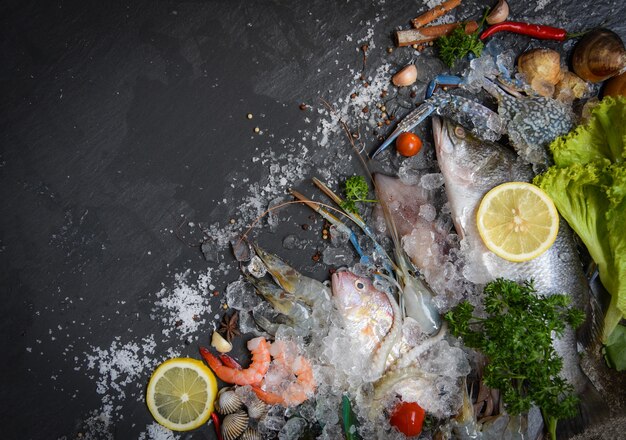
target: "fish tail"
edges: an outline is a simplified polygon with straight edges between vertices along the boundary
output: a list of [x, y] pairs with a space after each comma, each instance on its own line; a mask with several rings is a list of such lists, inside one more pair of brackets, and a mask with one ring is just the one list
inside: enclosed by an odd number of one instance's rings
[[577, 414], [573, 417], [568, 419], [559, 420], [557, 427], [557, 439], [568, 439], [577, 434], [581, 433], [589, 426], [604, 422], [609, 416], [609, 409], [607, 403], [600, 393], [588, 379], [585, 386], [579, 394], [580, 400], [577, 410]]

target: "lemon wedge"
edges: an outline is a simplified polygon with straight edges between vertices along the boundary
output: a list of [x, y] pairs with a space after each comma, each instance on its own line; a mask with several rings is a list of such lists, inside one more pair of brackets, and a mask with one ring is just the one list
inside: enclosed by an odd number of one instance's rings
[[188, 358], [174, 358], [164, 362], [156, 368], [151, 377], [147, 387], [146, 398], [148, 409], [158, 423], [169, 429], [177, 431], [188, 431], [199, 427], [206, 423], [213, 411], [215, 398], [217, 393], [217, 383], [214, 375], [210, 369], [199, 360]]
[[549, 196], [536, 186], [525, 182], [507, 182], [492, 189], [484, 196], [477, 210], [477, 223], [478, 231], [487, 248], [500, 257], [509, 261], [518, 262], [528, 261], [537, 257], [549, 249], [556, 239], [559, 227], [559, 217], [557, 209]]

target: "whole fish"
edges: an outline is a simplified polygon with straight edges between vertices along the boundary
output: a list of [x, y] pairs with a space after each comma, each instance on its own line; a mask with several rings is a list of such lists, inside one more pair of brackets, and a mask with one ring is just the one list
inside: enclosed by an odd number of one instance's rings
[[414, 266], [402, 245], [402, 239], [391, 211], [391, 204], [380, 203], [388, 233], [392, 240], [394, 248], [395, 269], [394, 273], [399, 289], [400, 306], [405, 316], [412, 318], [418, 323], [424, 333], [431, 336], [437, 333], [441, 328], [441, 318], [433, 300], [435, 293], [422, 276], [416, 275]]
[[[561, 221], [557, 238], [552, 247], [542, 255], [530, 261], [519, 263], [509, 262], [497, 256], [488, 250], [479, 235], [476, 223], [476, 212], [481, 200], [487, 191], [500, 184], [510, 181], [531, 181], [533, 174], [531, 167], [513, 152], [496, 143], [477, 140], [472, 134], [448, 121], [433, 117], [433, 132], [438, 163], [442, 173], [454, 223], [458, 234], [463, 239], [462, 248], [468, 251], [464, 275], [474, 283], [483, 284], [500, 277], [517, 281], [533, 279], [535, 288], [539, 294], [546, 295], [565, 293], [571, 297], [572, 305], [587, 311], [590, 303], [590, 291], [577, 251], [572, 232], [565, 221]], [[573, 329], [567, 328], [562, 337], [553, 340], [554, 347], [563, 360], [562, 376], [572, 385], [582, 400], [583, 417], [593, 416], [594, 411], [606, 406], [601, 404], [601, 397], [579, 366], [576, 335]]]
[[355, 342], [367, 352], [372, 352], [372, 378], [378, 378], [383, 374], [390, 360], [389, 356], [393, 348], [401, 341], [402, 327], [402, 320], [399, 306], [391, 294], [379, 291], [368, 278], [358, 276], [348, 271], [339, 271], [332, 274], [332, 290], [335, 306], [343, 318], [346, 331], [355, 338]]
[[453, 276], [458, 278], [455, 267], [451, 262], [449, 236], [449, 231], [421, 213], [427, 208], [434, 210], [434, 206], [437, 202], [435, 191], [426, 189], [422, 186], [405, 184], [400, 179], [380, 174], [375, 174], [374, 179], [377, 199], [381, 205], [385, 205], [395, 224], [404, 250], [430, 286], [439, 295], [444, 294], [451, 295], [450, 287]]

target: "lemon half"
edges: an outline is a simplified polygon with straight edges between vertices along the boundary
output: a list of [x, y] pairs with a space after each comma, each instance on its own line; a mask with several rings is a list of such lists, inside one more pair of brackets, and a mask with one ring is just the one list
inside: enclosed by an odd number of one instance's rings
[[477, 211], [477, 223], [478, 231], [487, 248], [497, 255], [504, 259], [515, 262], [527, 261], [537, 257], [549, 249], [556, 239], [559, 227], [559, 217], [558, 212], [551, 198], [539, 188], [526, 182], [508, 182], [491, 189], [483, 198]]
[[158, 423], [169, 429], [177, 431], [188, 431], [199, 427], [206, 423], [213, 411], [215, 398], [217, 393], [217, 382], [211, 370], [199, 360], [188, 358], [175, 358], [163, 362], [153, 373], [148, 384], [146, 398], [148, 409]]

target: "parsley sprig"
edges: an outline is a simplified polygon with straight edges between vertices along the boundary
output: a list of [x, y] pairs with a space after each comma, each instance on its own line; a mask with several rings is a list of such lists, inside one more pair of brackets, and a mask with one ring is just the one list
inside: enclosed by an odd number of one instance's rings
[[464, 24], [453, 30], [449, 35], [438, 38], [436, 42], [440, 58], [448, 67], [452, 68], [456, 62], [472, 52], [476, 57], [480, 56], [484, 47], [484, 43], [480, 40], [478, 31], [470, 34], [466, 34]]
[[483, 15], [483, 17], [475, 32], [467, 34], [465, 30], [466, 24], [464, 23], [457, 27], [448, 35], [442, 36], [436, 40], [436, 44], [440, 58], [448, 67], [453, 68], [456, 61], [462, 59], [471, 52], [477, 57], [480, 57], [485, 44], [480, 40], [479, 36], [490, 10], [488, 8]]
[[368, 199], [369, 188], [367, 182], [363, 176], [354, 175], [345, 180], [344, 187], [345, 198], [341, 206], [343, 210], [357, 214], [359, 214], [356, 203], [360, 202], [363, 203], [376, 203], [378, 200]]
[[570, 299], [567, 295], [538, 296], [531, 281], [520, 284], [506, 279], [498, 279], [486, 285], [484, 307], [488, 317], [474, 316], [474, 306], [465, 301], [445, 315], [453, 334], [463, 338], [465, 345], [483, 352], [488, 359], [483, 378], [485, 385], [500, 390], [508, 412], [513, 415], [527, 412], [533, 403], [540, 407], [552, 439], [556, 438], [556, 425], [558, 420], [575, 416], [578, 399], [572, 386], [559, 376], [563, 363], [552, 346], [552, 332], [561, 337], [567, 325], [577, 328], [584, 320], [584, 313], [577, 309], [568, 307]]

